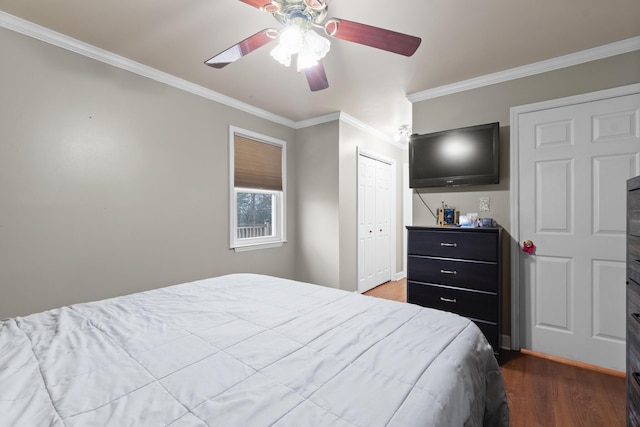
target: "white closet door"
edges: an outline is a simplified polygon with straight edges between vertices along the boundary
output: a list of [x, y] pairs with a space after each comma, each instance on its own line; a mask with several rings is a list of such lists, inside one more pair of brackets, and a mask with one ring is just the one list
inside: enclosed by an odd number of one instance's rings
[[532, 255], [521, 253], [520, 274], [525, 303], [523, 348], [621, 371], [625, 370], [625, 280], [626, 180], [640, 173], [640, 95], [636, 94], [521, 114], [518, 119], [520, 219], [520, 242], [531, 239], [537, 248]]
[[391, 276], [391, 177], [392, 165], [363, 155], [358, 155], [358, 291], [362, 293], [390, 280]]
[[376, 161], [368, 157], [360, 155], [358, 158], [358, 291], [362, 293], [376, 286], [375, 283], [375, 235], [374, 231], [376, 226], [375, 219], [375, 167]]
[[390, 261], [390, 256], [391, 250], [390, 246], [391, 208], [390, 190], [391, 172], [391, 165], [380, 161], [376, 161], [375, 188], [375, 217], [376, 227], [374, 231], [375, 237], [375, 286], [391, 280]]

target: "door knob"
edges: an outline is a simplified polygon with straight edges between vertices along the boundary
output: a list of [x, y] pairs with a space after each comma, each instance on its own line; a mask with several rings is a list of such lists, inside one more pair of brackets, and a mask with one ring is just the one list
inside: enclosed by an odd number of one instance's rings
[[525, 240], [523, 243], [522, 250], [530, 254], [535, 250], [535, 246], [534, 243], [530, 240]]

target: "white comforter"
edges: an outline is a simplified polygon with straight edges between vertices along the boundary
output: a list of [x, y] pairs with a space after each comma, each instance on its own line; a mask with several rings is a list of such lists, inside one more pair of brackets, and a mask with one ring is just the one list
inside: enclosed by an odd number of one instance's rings
[[259, 275], [235, 274], [96, 302], [74, 305], [24, 317], [3, 320], [0, 324], [0, 426], [21, 426], [267, 426], [453, 426], [508, 425], [508, 411], [501, 374], [489, 344], [472, 322], [452, 314], [313, 285]]

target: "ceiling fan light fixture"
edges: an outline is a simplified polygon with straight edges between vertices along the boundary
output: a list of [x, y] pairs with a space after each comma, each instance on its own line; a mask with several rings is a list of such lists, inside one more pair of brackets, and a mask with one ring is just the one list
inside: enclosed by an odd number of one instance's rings
[[310, 68], [314, 67], [318, 64], [318, 60], [313, 53], [313, 52], [307, 49], [303, 49], [298, 53], [297, 62], [297, 70], [299, 71]]
[[313, 67], [318, 64], [318, 61], [325, 57], [330, 49], [330, 41], [311, 30], [304, 29], [295, 24], [290, 24], [280, 33], [278, 45], [270, 52], [271, 56], [284, 66], [290, 66], [292, 56], [298, 54], [297, 65], [298, 71]]
[[325, 57], [329, 51], [331, 43], [327, 38], [320, 36], [317, 32], [310, 30], [304, 34], [303, 41], [303, 48], [309, 49], [315, 55], [317, 59], [321, 59]]
[[291, 56], [285, 48], [279, 44], [275, 48], [271, 50], [270, 55], [277, 61], [284, 66], [289, 67], [291, 63]]
[[281, 46], [288, 52], [292, 55], [297, 53], [301, 48], [304, 42], [303, 35], [303, 30], [297, 25], [288, 25], [281, 33], [279, 39], [279, 46]]
[[310, 30], [304, 33], [303, 43], [299, 52], [298, 53], [298, 71], [316, 66], [320, 60], [326, 56], [330, 49], [330, 41], [313, 31]]
[[281, 64], [288, 67], [291, 63], [291, 58], [294, 54], [298, 53], [302, 46], [303, 42], [303, 37], [302, 30], [296, 25], [289, 25], [280, 33], [278, 45], [270, 52], [270, 55]]

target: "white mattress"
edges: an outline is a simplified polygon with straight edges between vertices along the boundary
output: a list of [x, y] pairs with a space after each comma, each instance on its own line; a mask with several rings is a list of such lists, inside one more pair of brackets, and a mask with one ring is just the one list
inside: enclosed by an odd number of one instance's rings
[[508, 426], [508, 410], [501, 373], [489, 345], [474, 323], [453, 314], [303, 283], [259, 275], [237, 274], [204, 280], [96, 302], [74, 305], [33, 315], [4, 320], [0, 324], [0, 426], [8, 426], [276, 426]]

